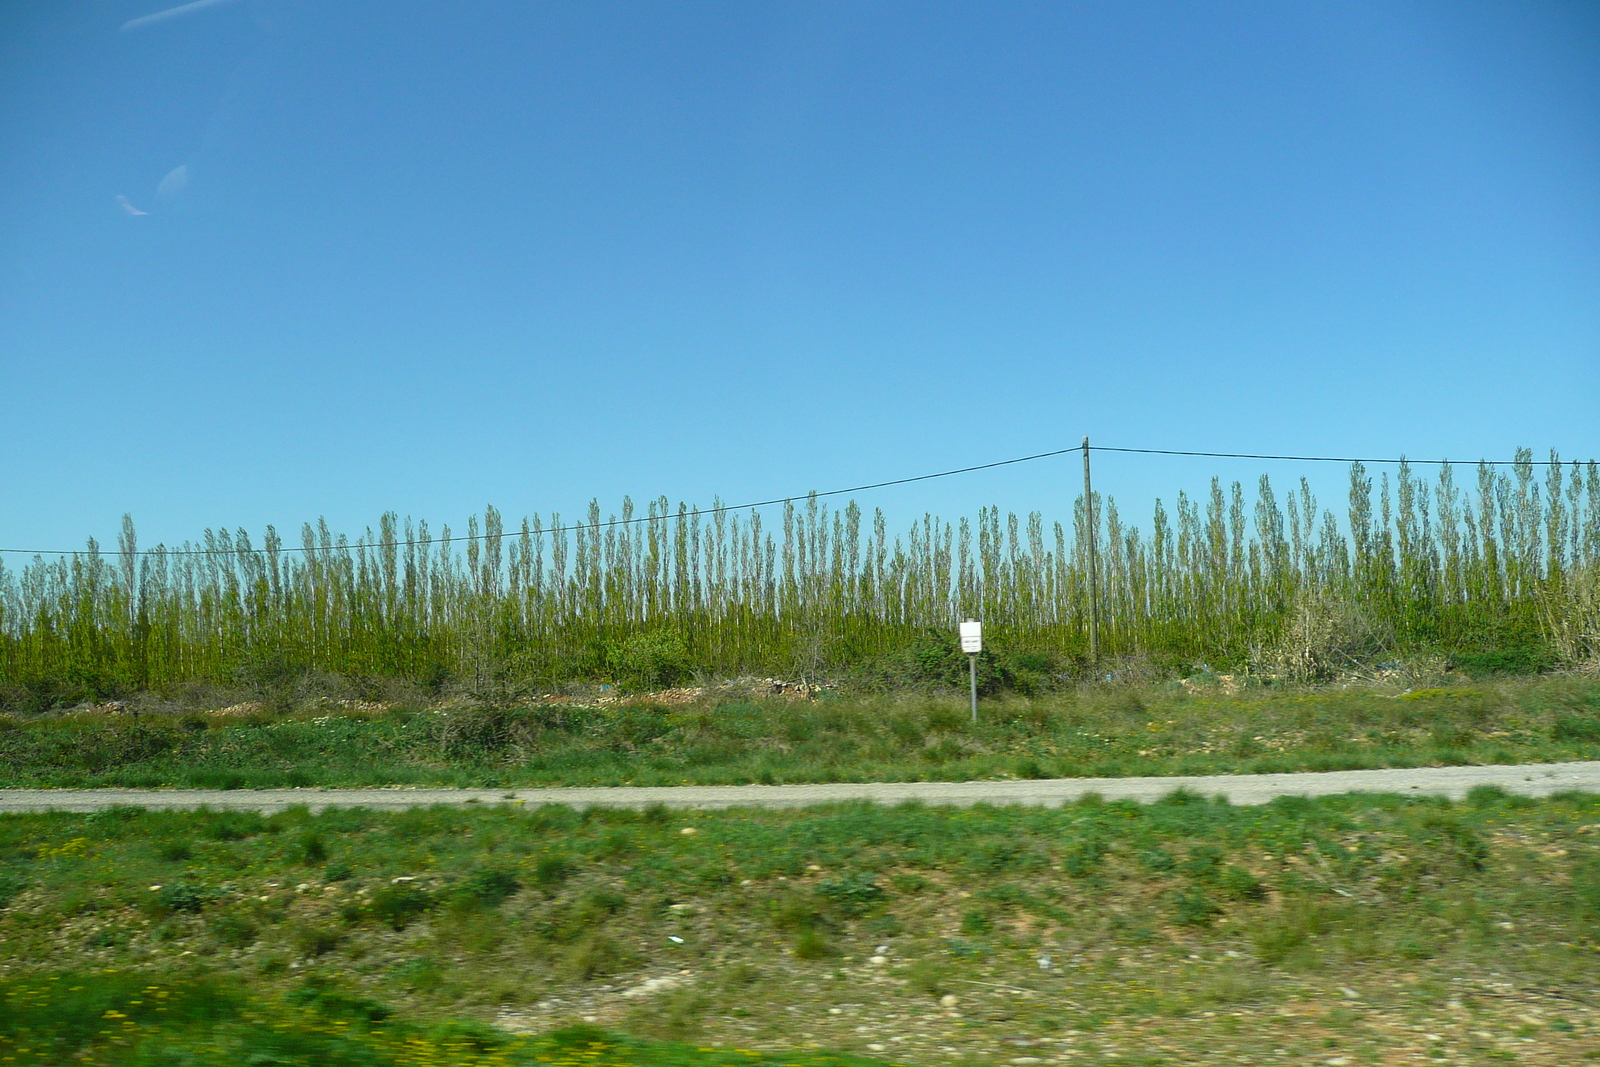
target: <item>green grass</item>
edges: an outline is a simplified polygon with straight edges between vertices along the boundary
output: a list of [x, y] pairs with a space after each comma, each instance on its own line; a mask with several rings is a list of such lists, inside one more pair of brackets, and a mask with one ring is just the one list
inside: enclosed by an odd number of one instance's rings
[[924, 1063], [1075, 1055], [1074, 1062], [1238, 1062], [1320, 1062], [1346, 1053], [1357, 1063], [1439, 1034], [1438, 1048], [1473, 1063], [1502, 1045], [1535, 1062], [1575, 1062], [1600, 1049], [1600, 1014], [1591, 1003], [1600, 968], [1600, 796], [1574, 795], [1532, 801], [1485, 788], [1465, 802], [1377, 796], [1282, 800], [1248, 809], [1181, 793], [1153, 805], [1086, 801], [1060, 809], [837, 806], [807, 810], [688, 813], [482, 807], [278, 814], [118, 811], [0, 816], [0, 863], [11, 895], [0, 915], [0, 981], [11, 1048], [95, 1049], [88, 1063], [200, 1063], [294, 1062], [384, 1064], [549, 1062], [551, 1032], [583, 1023], [615, 1035], [585, 1063], [822, 1063], [784, 1050], [824, 1051]]
[[246, 996], [213, 978], [152, 981], [146, 976], [107, 971], [55, 974], [0, 981], [0, 1062], [45, 1067], [69, 1062], [100, 1067], [172, 1065], [230, 1067], [302, 1064], [328, 1067], [535, 1067], [849, 1067], [877, 1062], [846, 1055], [787, 1052], [773, 1056], [749, 1050], [724, 1050], [628, 1037], [581, 1024], [536, 1037], [516, 1037], [478, 1024], [447, 1023], [419, 1026], [395, 1021], [370, 1002], [307, 986], [288, 998], [272, 1001]]
[[1369, 767], [1534, 762], [1600, 758], [1600, 681], [1559, 676], [1407, 690], [1398, 684], [1334, 689], [1257, 688], [1231, 694], [1181, 685], [1087, 688], [1048, 697], [988, 701], [976, 726], [959, 699], [827, 696], [815, 701], [741, 699], [667, 707], [647, 703], [601, 707], [514, 705], [375, 711], [312, 710], [289, 714], [70, 715], [0, 719], [0, 786], [176, 786], [222, 788], [412, 784], [503, 786], [623, 784], [651, 785], [1197, 774], [1351, 769]]

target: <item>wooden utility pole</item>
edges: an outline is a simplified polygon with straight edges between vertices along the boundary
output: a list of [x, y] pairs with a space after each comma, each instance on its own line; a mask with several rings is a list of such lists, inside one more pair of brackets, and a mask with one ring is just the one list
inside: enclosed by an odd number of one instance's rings
[[1097, 546], [1097, 527], [1091, 478], [1089, 437], [1085, 435], [1082, 447], [1083, 455], [1084, 499], [1089, 587], [1089, 638], [1091, 662], [1097, 664], [1099, 659], [1099, 620]]

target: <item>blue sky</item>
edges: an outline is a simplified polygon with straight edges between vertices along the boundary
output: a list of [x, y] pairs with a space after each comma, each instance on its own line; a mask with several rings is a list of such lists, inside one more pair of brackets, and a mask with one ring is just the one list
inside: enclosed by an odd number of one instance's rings
[[[735, 501], [921, 473], [1077, 443], [1226, 451], [1500, 458], [1520, 445], [1600, 456], [1600, 10], [1586, 3], [583, 4], [213, 0], [161, 19], [163, 0], [67, 0], [0, 10], [0, 547], [74, 547], [133, 513], [145, 544], [189, 538], [208, 525], [294, 528], [317, 515], [354, 532], [388, 508], [455, 525], [490, 501], [512, 516], [651, 497]], [[1060, 459], [862, 496], [902, 523], [928, 509], [953, 517], [988, 503], [1064, 516], [1080, 471]], [[1096, 481], [1143, 524], [1153, 498], [1268, 469], [1280, 484], [1310, 473], [1332, 504], [1343, 472], [1283, 465], [1102, 456]]]

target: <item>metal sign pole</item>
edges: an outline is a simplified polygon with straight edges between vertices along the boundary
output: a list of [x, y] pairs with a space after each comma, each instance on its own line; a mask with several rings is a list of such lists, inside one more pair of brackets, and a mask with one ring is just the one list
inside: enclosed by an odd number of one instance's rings
[[959, 633], [961, 650], [969, 655], [969, 672], [971, 700], [972, 723], [978, 724], [978, 696], [976, 664], [978, 655], [982, 649], [982, 624], [978, 621], [969, 619], [959, 624]]
[[975, 726], [978, 722], [978, 697], [976, 663], [977, 659], [977, 654], [969, 654], [969, 664], [971, 699], [971, 709], [972, 721]]

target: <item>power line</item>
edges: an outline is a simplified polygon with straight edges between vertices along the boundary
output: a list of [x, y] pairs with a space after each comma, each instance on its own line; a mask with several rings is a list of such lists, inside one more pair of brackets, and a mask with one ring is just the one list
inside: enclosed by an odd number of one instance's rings
[[[686, 517], [712, 515], [810, 499], [828, 497], [929, 480], [1072, 453], [1081, 452], [1081, 446], [1057, 450], [956, 469], [822, 492], [814, 492], [741, 504], [690, 510], [683, 513]], [[541, 533], [555, 534], [583, 530], [594, 530], [669, 519], [676, 516], [662, 514], [546, 528]], [[360, 547], [373, 548], [403, 547], [421, 544], [437, 545], [460, 541], [484, 540], [487, 534], [430, 539], [425, 542], [421, 539], [367, 543]], [[172, 556], [226, 554], [220, 549], [158, 549], [133, 551], [133, 556], [158, 555]], [[0, 553], [40, 555], [79, 555], [83, 550], [0, 549]], [[314, 551], [301, 546], [282, 548], [283, 553]], [[130, 554], [119, 550], [106, 550], [101, 554], [122, 556]]]
[[[1394, 465], [1403, 463], [1411, 465], [1453, 465], [1458, 462], [1446, 459], [1370, 458], [1280, 455], [1221, 453], [1211, 452], [1128, 448], [1103, 446], [1091, 446], [1091, 451], [1154, 455], [1310, 462], [1356, 463], [1382, 465]], [[1512, 466], [1520, 462], [1515, 460], [1490, 461], [1489, 460], [1468, 461], [1463, 465], [1478, 466]], [[1523, 460], [1530, 466], [1567, 466], [1569, 461], [1553, 460]]]
[[[944, 471], [821, 492], [811, 492], [741, 504], [691, 510], [681, 513], [686, 517], [699, 517], [818, 498], [830, 497], [942, 478], [1080, 452], [1083, 445]], [[1450, 465], [1451, 460], [1425, 460], [1246, 454], [1132, 448], [1092, 445], [1090, 451], [1130, 454], [1285, 461], [1355, 463], [1382, 465], [1405, 463], [1423, 465]], [[661, 514], [574, 524], [540, 530], [542, 534], [562, 534], [580, 530], [591, 531], [670, 519], [676, 516]], [[370, 549], [444, 544], [485, 540], [490, 535], [478, 534], [438, 538], [362, 543], [352, 546]], [[101, 550], [100, 554], [110, 556], [179, 556], [232, 554], [234, 550], [156, 548], [127, 553], [121, 550]], [[82, 554], [85, 550], [53, 550], [0, 548], [0, 553], [6, 554], [66, 556]], [[1515, 465], [1518, 461], [1496, 461], [1480, 460], [1471, 465], [1504, 466]], [[1557, 460], [1528, 461], [1532, 466], [1564, 466], [1566, 462]], [[301, 553], [317, 550], [291, 546], [278, 549], [285, 553]]]

